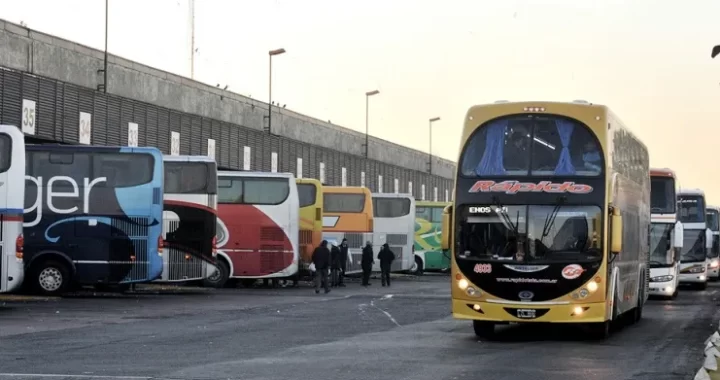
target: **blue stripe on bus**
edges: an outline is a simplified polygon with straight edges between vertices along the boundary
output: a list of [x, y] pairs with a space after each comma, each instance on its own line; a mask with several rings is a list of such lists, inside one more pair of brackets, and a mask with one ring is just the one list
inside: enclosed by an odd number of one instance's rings
[[0, 214], [7, 215], [21, 215], [25, 212], [24, 211], [23, 209], [9, 208], [0, 208]]

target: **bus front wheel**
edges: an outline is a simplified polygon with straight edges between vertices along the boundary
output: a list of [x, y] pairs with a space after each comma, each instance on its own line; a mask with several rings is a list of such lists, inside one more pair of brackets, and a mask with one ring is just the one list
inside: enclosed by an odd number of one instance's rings
[[410, 274], [419, 276], [423, 274], [424, 272], [424, 265], [422, 259], [416, 256], [414, 259], [415, 263], [414, 264], [411, 268], [410, 270]]
[[45, 260], [33, 266], [32, 275], [34, 288], [43, 295], [54, 296], [59, 295], [66, 291], [71, 280], [70, 271], [67, 265], [55, 260], [49, 259], [51, 260]]
[[228, 280], [229, 278], [229, 267], [227, 263], [222, 259], [218, 259], [215, 265], [216, 269], [211, 275], [203, 280], [204, 285], [208, 287], [223, 288]]
[[603, 322], [590, 324], [590, 328], [592, 337], [599, 340], [603, 340], [607, 339], [610, 335], [611, 329], [611, 322], [612, 321], [608, 320]]
[[473, 323], [473, 328], [476, 336], [480, 338], [484, 338], [489, 339], [493, 337], [495, 332], [495, 324], [491, 322], [482, 321], [474, 320]]

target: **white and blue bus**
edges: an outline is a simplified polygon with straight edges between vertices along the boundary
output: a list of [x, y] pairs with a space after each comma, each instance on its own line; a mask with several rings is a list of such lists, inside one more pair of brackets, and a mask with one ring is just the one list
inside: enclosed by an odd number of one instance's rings
[[23, 133], [17, 127], [8, 125], [0, 125], [0, 292], [10, 292], [18, 289], [22, 284], [24, 275], [23, 264], [23, 203], [25, 190], [23, 182], [16, 179], [23, 178], [25, 171], [25, 149]]
[[39, 293], [47, 295], [61, 294], [73, 285], [117, 286], [122, 289], [134, 283], [153, 281], [161, 276], [163, 264], [162, 259], [163, 168], [162, 153], [156, 148], [42, 145], [26, 145], [24, 232], [24, 249], [25, 283]]
[[708, 256], [712, 243], [712, 234], [707, 226], [706, 205], [704, 191], [700, 189], [682, 189], [678, 192], [679, 220], [683, 224], [684, 236], [683, 247], [681, 251], [680, 272], [679, 280], [681, 284], [687, 284], [703, 290], [707, 287], [708, 275], [707, 276]]

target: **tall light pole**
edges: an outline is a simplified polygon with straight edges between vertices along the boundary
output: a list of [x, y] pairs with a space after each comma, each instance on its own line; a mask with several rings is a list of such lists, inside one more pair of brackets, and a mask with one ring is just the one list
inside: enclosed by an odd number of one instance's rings
[[366, 127], [365, 142], [364, 147], [365, 145], [365, 150], [364, 152], [365, 158], [368, 158], [369, 140], [369, 97], [375, 95], [379, 94], [379, 90], [374, 90], [372, 91], [366, 92]]
[[108, 57], [108, 26], [109, 12], [108, 10], [109, 0], [105, 0], [105, 36], [104, 59], [104, 65], [103, 69], [97, 71], [99, 74], [102, 70], [103, 76], [103, 82], [101, 85], [97, 85], [97, 91], [102, 89], [104, 93], [107, 93], [107, 79]]
[[272, 50], [269, 51], [269, 89], [268, 112], [268, 124], [267, 131], [270, 135], [272, 133], [271, 126], [271, 119], [272, 97], [272, 57], [278, 55], [283, 54], [287, 51], [283, 48]]
[[431, 175], [432, 173], [432, 123], [440, 120], [440, 117], [429, 118], [429, 152], [428, 171]]
[[190, 33], [191, 34], [190, 39], [190, 73], [191, 79], [194, 79], [194, 71], [195, 49], [195, 0], [189, 0], [189, 11]]

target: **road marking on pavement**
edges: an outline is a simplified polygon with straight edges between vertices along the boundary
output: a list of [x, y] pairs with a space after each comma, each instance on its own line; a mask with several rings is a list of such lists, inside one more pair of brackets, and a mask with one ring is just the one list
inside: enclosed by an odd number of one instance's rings
[[122, 379], [133, 380], [148, 380], [153, 379], [152, 377], [134, 376], [120, 376], [98, 375], [89, 375], [67, 374], [32, 374], [10, 373], [0, 373], [0, 378], [5, 377], [11, 377], [34, 378], [71, 378], [94, 379], [111, 379], [118, 380]]
[[401, 325], [395, 320], [391, 314], [384, 310], [378, 307], [374, 304], [374, 301], [371, 301], [370, 303], [370, 307], [371, 306], [382, 312], [384, 314], [395, 324], [399, 327], [401, 327]]

